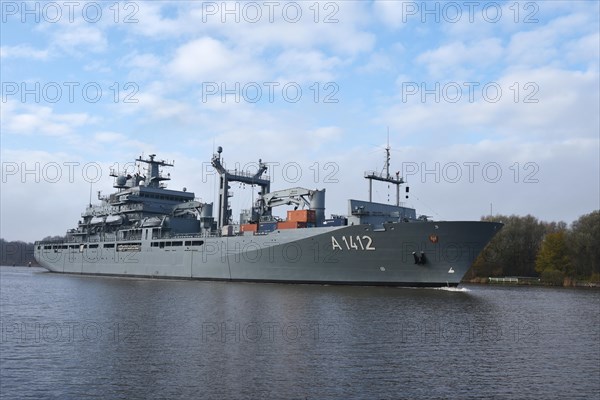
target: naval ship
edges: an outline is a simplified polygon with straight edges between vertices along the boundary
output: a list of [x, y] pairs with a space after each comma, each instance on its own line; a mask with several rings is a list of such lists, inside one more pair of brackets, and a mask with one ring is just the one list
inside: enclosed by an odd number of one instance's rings
[[[226, 169], [220, 146], [210, 162], [218, 175], [219, 191], [216, 218], [213, 214], [215, 204], [199, 201], [192, 192], [167, 189], [165, 182], [171, 177], [162, 171], [175, 163], [157, 159], [155, 154], [136, 158], [138, 173], [110, 170], [116, 192], [106, 196], [98, 195], [99, 204], [89, 204], [75, 228], [68, 230], [63, 240], [35, 242], [34, 255], [40, 265], [52, 272], [78, 274], [230, 281], [429, 287], [457, 286], [477, 256], [501, 227], [500, 223], [477, 221], [433, 221], [400, 202], [401, 185], [406, 184], [399, 173], [390, 174], [390, 149], [388, 145], [384, 167], [381, 172], [370, 171], [363, 174], [369, 185], [369, 201], [348, 199], [348, 214], [325, 217], [325, 191], [298, 187], [272, 191], [267, 164], [259, 160], [257, 170], [253, 172]], [[260, 188], [256, 201], [240, 213], [238, 222], [233, 221], [230, 203], [232, 181]], [[396, 189], [396, 204], [372, 202], [373, 182], [382, 182]], [[274, 209], [280, 206], [291, 208], [284, 219], [274, 215]], [[410, 189], [405, 186], [406, 198]]]

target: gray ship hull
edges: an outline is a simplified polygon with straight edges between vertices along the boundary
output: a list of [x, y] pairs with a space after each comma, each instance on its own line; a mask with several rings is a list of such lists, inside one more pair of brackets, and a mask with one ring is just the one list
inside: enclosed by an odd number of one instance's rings
[[247, 233], [233, 236], [154, 239], [143, 234], [141, 240], [83, 243], [35, 243], [35, 257], [40, 265], [52, 272], [80, 274], [232, 281], [361, 285], [414, 286], [456, 286], [488, 242], [501, 228], [502, 224], [489, 222], [441, 222], [390, 223], [375, 231], [372, 225], [361, 225], [280, 230], [264, 234]]

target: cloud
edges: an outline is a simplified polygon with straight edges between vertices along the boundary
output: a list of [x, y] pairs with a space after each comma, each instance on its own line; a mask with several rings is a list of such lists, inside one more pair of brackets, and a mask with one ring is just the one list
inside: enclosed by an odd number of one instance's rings
[[418, 10], [419, 5], [413, 1], [397, 1], [377, 0], [373, 2], [373, 12], [375, 16], [385, 24], [388, 28], [394, 29], [398, 29], [406, 26], [408, 22], [413, 20], [413, 18], [420, 21], [420, 16], [415, 17], [413, 14], [416, 6]]
[[[528, 31], [517, 32], [512, 35], [510, 42], [507, 47], [507, 57], [506, 62], [510, 65], [517, 67], [522, 67], [526, 66], [533, 67], [549, 64], [560, 66], [564, 65], [564, 54], [569, 51], [570, 40], [589, 29], [590, 25], [594, 24], [590, 16], [578, 13], [568, 15], [556, 18], [536, 29]], [[596, 52], [598, 45], [589, 47], [589, 51]], [[595, 25], [596, 34], [598, 22], [596, 20]]]
[[327, 126], [325, 127], [319, 127], [316, 129], [310, 130], [306, 133], [305, 137], [308, 139], [308, 143], [311, 143], [315, 149], [329, 148], [333, 144], [330, 142], [336, 142], [340, 141], [343, 137], [343, 129], [339, 127], [335, 126]]
[[600, 43], [600, 34], [597, 32], [570, 40], [565, 46], [566, 50], [565, 55], [565, 60], [572, 64], [576, 64], [580, 63], [586, 66], [591, 70], [598, 70], [598, 67], [600, 59], [600, 46], [597, 45]]
[[63, 137], [75, 135], [78, 127], [97, 123], [97, 119], [86, 113], [55, 113], [52, 107], [22, 104], [10, 100], [3, 104], [2, 117], [2, 131], [3, 135], [9, 134], [44, 135]]
[[167, 18], [162, 15], [167, 6], [167, 4], [162, 2], [141, 2], [136, 3], [137, 7], [134, 18], [140, 22], [129, 25], [131, 30], [137, 33], [145, 36], [158, 38], [177, 37], [189, 32], [198, 28], [198, 26], [190, 23], [186, 3], [182, 2], [170, 3], [168, 6], [176, 7], [176, 18]]
[[[326, 48], [336, 54], [353, 55], [370, 50], [375, 42], [375, 36], [361, 27], [366, 25], [369, 14], [368, 5], [357, 2], [315, 2], [311, 3], [295, 2], [291, 4], [273, 3], [252, 3], [251, 11], [244, 2], [182, 2], [176, 5], [164, 3], [143, 2], [139, 4], [139, 20], [145, 22], [131, 27], [139, 35], [154, 37], [178, 37], [195, 38], [209, 36], [231, 43], [235, 43], [238, 49], [252, 49], [256, 55], [271, 50], [299, 49], [305, 50], [317, 47]], [[165, 17], [167, 10], [171, 11], [171, 17]]]
[[204, 37], [187, 42], [176, 49], [172, 60], [167, 67], [167, 71], [176, 80], [191, 82], [216, 82], [255, 81], [265, 77], [264, 71], [250, 56], [240, 49], [230, 48], [220, 41], [209, 37]]
[[155, 79], [157, 74], [161, 73], [164, 68], [162, 59], [158, 55], [148, 52], [141, 53], [136, 50], [123, 56], [119, 61], [119, 66], [128, 70], [129, 71], [127, 75], [129, 81], [134, 82], [138, 82]]
[[436, 78], [450, 78], [454, 80], [464, 78], [474, 79], [485, 74], [485, 71], [489, 66], [497, 63], [502, 59], [504, 51], [500, 39], [496, 38], [487, 38], [466, 44], [463, 42], [455, 42], [441, 46], [433, 50], [429, 50], [424, 52], [417, 57], [417, 62], [425, 65], [431, 77]]
[[121, 63], [126, 67], [134, 69], [155, 69], [161, 65], [161, 59], [154, 54], [150, 53], [139, 53], [136, 51], [129, 54], [122, 59]]
[[[406, 83], [398, 90], [404, 94], [397, 104], [384, 110], [380, 118], [398, 131], [406, 135], [417, 134], [439, 143], [455, 143], [471, 136], [517, 137], [553, 140], [567, 136], [574, 137], [597, 137], [599, 118], [597, 111], [600, 106], [599, 95], [588, 89], [600, 85], [598, 72], [583, 72], [546, 68], [529, 70], [519, 70], [506, 73], [496, 81], [480, 81], [477, 87], [460, 85], [457, 91], [446, 82], [435, 86], [435, 82], [430, 82], [424, 87], [432, 93], [425, 93], [423, 87], [418, 86], [416, 95], [409, 95]], [[460, 100], [455, 102], [456, 94], [461, 95]], [[469, 96], [471, 90], [474, 96], [471, 102]], [[490, 89], [486, 96], [486, 88]]]
[[81, 54], [89, 52], [97, 53], [105, 51], [108, 46], [108, 42], [103, 30], [96, 26], [74, 25], [67, 25], [59, 28], [53, 35], [52, 46], [60, 49], [69, 54]]
[[162, 120], [174, 118], [184, 120], [189, 117], [193, 117], [194, 113], [190, 105], [185, 102], [171, 99], [162, 95], [153, 93], [150, 91], [145, 91], [136, 95], [136, 97], [139, 101], [135, 104], [131, 104], [126, 108], [118, 107], [118, 110], [122, 111], [126, 114], [137, 113], [143, 113], [145, 117], [148, 117], [153, 120]]
[[275, 62], [277, 71], [281, 74], [282, 78], [278, 79], [288, 82], [304, 83], [321, 82], [326, 82], [334, 80], [336, 76], [335, 70], [343, 63], [338, 57], [327, 57], [324, 53], [317, 51], [307, 51], [289, 50], [281, 53], [277, 58]]
[[3, 59], [14, 58], [28, 58], [40, 60], [45, 60], [49, 58], [50, 51], [47, 49], [42, 50], [36, 49], [28, 45], [20, 44], [21, 45], [9, 46], [0, 46], [0, 55]]

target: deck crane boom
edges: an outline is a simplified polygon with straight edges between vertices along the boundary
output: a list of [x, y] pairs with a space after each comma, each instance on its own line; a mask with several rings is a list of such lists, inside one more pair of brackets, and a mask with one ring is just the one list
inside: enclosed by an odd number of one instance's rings
[[271, 215], [271, 211], [273, 207], [285, 205], [293, 205], [295, 210], [299, 207], [313, 209], [316, 213], [317, 226], [321, 225], [325, 217], [325, 189], [319, 190], [314, 190], [298, 187], [294, 188], [288, 189], [262, 194], [255, 205], [259, 208], [261, 215]]

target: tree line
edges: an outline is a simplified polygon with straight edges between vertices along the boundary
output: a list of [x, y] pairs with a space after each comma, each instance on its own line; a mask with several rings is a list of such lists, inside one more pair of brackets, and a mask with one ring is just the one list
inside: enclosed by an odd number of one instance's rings
[[[0, 238], [0, 265], [7, 266], [26, 266], [30, 263], [34, 266], [38, 265], [34, 258], [34, 244], [32, 243], [21, 241], [7, 241], [4, 239]], [[48, 236], [43, 239], [43, 241], [61, 241], [66, 238], [63, 236]]]
[[532, 216], [500, 215], [481, 217], [482, 221], [503, 222], [504, 226], [478, 257], [465, 277], [465, 281], [480, 278], [508, 276], [529, 277], [537, 277], [544, 283], [559, 285], [566, 284], [574, 280], [600, 282], [600, 210], [596, 210], [579, 218], [569, 226], [564, 222], [543, 222]]
[[37, 265], [34, 259], [34, 244], [21, 241], [7, 241], [3, 239], [0, 239], [0, 265], [9, 266], [22, 266], [29, 265], [29, 261], [33, 265]]

